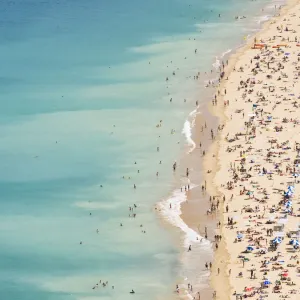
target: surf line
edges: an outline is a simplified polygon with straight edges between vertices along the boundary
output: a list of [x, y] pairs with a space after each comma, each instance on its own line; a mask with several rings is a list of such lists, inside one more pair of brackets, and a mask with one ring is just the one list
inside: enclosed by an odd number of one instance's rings
[[[196, 144], [192, 138], [192, 128], [193, 128], [195, 124], [195, 120], [197, 113], [199, 105], [198, 107], [189, 114], [189, 117], [185, 122], [182, 131], [182, 133], [185, 137], [187, 142], [190, 147], [188, 153], [188, 154], [192, 152], [196, 147]], [[189, 119], [189, 118], [192, 118], [191, 122]]]

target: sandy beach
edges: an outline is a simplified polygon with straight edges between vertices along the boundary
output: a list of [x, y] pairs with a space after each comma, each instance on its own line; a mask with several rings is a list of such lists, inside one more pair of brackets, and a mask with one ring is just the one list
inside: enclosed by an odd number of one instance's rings
[[[202, 275], [206, 269], [210, 274], [211, 288], [199, 286], [199, 278], [187, 277], [183, 285], [180, 279], [176, 289], [180, 299], [241, 299], [246, 298], [299, 299], [300, 271], [300, 233], [299, 222], [300, 212], [299, 189], [300, 144], [297, 138], [300, 122], [298, 110], [300, 95], [299, 77], [300, 73], [300, 0], [291, 0], [283, 7], [274, 7], [274, 16], [263, 27], [232, 55], [221, 63], [219, 84], [208, 85], [208, 95], [212, 90], [215, 94], [207, 108], [201, 107], [201, 114], [196, 116], [196, 128], [193, 138], [196, 148], [181, 160], [179, 174], [184, 177], [185, 169], [189, 174], [185, 176], [196, 186], [191, 189], [180, 189], [186, 196], [186, 200], [181, 205], [181, 219], [201, 238], [209, 241], [214, 254], [213, 260], [208, 256], [201, 257], [202, 264], [190, 268]], [[183, 252], [193, 252], [195, 244], [184, 247]]]
[[219, 115], [221, 127], [219, 138], [211, 147], [203, 162], [206, 173], [207, 191], [215, 200], [219, 200], [221, 204], [217, 213], [220, 217], [221, 227], [216, 233], [222, 236], [221, 242], [217, 243], [211, 277], [216, 299], [239, 299], [251, 297], [255, 299], [269, 298], [274, 299], [288, 298], [299, 299], [300, 270], [299, 237], [299, 165], [298, 155], [300, 148], [297, 136], [300, 123], [298, 109], [300, 90], [299, 78], [300, 72], [300, 6], [299, 1], [289, 1], [288, 5], [276, 11], [277, 16], [265, 24], [264, 28], [233, 56], [223, 70], [224, 75], [211, 108], [214, 114]]

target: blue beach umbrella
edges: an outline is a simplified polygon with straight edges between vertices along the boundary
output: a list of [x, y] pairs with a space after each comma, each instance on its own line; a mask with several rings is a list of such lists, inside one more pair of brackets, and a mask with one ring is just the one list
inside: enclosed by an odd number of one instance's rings
[[248, 246], [246, 249], [249, 251], [253, 251], [254, 249], [254, 247], [252, 246]]
[[293, 246], [296, 247], [294, 246], [299, 247], [300, 246], [300, 242], [299, 241], [294, 239], [292, 243]]
[[272, 283], [268, 280], [265, 280], [264, 283], [264, 285], [268, 285]]
[[287, 207], [291, 207], [292, 205], [292, 200], [291, 202], [290, 200], [286, 202], [285, 206]]
[[282, 242], [281, 238], [277, 237], [275, 239], [274, 238], [272, 242], [276, 244], [280, 244]]
[[238, 239], [242, 239], [243, 238], [243, 234], [238, 234], [237, 237]]

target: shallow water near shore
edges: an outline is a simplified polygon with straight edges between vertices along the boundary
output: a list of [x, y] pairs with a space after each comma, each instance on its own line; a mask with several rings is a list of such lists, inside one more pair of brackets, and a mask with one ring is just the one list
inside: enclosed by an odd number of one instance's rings
[[[172, 297], [176, 278], [183, 276], [182, 269], [188, 270], [188, 274], [199, 272], [197, 268], [186, 266], [191, 262], [181, 259], [181, 249], [177, 246], [185, 240], [182, 229], [172, 230], [162, 225], [161, 216], [155, 212], [154, 206], [163, 199], [168, 203], [168, 195], [178, 202], [174, 185], [181, 175], [173, 176], [172, 163], [194, 147], [192, 137], [195, 102], [199, 102], [198, 112], [207, 101], [204, 91], [205, 71], [209, 73], [213, 65], [217, 70], [223, 56], [239, 44], [247, 34], [252, 33], [273, 10], [259, 11], [267, 4], [274, 5], [274, 1], [227, 1], [215, 0], [207, 2], [170, 0], [143, 2], [132, 0], [126, 2], [118, 1], [67, 1], [51, 2], [34, 0], [1, 2], [0, 52], [2, 59], [0, 82], [1, 97], [0, 126], [0, 180], [1, 204], [0, 221], [1, 229], [0, 296], [11, 300], [60, 299], [132, 299], [130, 292], [133, 288], [140, 299], [164, 299]], [[212, 252], [208, 244], [204, 244], [193, 255]], [[136, 218], [130, 217], [129, 207], [135, 205]], [[96, 287], [100, 280], [109, 282], [108, 287]], [[179, 220], [180, 207], [174, 217], [174, 226]], [[247, 19], [235, 21], [236, 12]], [[193, 79], [197, 72], [201, 72], [199, 81]], [[206, 282], [208, 274], [201, 274]], [[168, 212], [162, 217], [169, 218]]]

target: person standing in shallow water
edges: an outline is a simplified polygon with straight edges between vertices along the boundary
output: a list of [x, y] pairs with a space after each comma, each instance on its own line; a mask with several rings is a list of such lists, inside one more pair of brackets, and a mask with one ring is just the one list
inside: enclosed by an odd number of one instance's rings
[[173, 164], [173, 170], [175, 173], [177, 165], [176, 162]]

